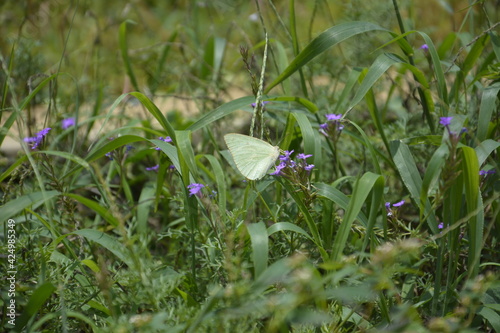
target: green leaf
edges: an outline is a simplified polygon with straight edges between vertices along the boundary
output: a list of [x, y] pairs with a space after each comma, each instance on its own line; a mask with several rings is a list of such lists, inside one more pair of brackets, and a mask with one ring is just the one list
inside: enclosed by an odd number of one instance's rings
[[125, 65], [127, 75], [128, 75], [135, 90], [139, 91], [140, 90], [134, 73], [132, 67], [128, 54], [127, 35], [127, 23], [133, 24], [137, 24], [131, 20], [127, 20], [120, 24], [119, 33], [119, 42], [122, 58]]
[[[135, 267], [134, 263], [134, 259], [132, 258], [132, 254], [125, 252], [126, 248], [123, 243], [117, 240], [117, 238], [111, 236], [103, 232], [97, 230], [91, 229], [82, 229], [76, 231], [70, 234], [79, 235], [102, 246], [108, 250], [112, 253], [128, 266], [131, 268]], [[62, 236], [68, 236], [68, 234]]]
[[145, 235], [148, 233], [148, 221], [150, 214], [151, 209], [154, 205], [155, 193], [155, 188], [150, 185], [145, 185], [142, 190], [139, 199], [137, 206], [136, 215], [137, 221], [136, 226], [136, 230], [138, 234]]
[[245, 96], [247, 97], [242, 97], [224, 104], [220, 106], [214, 110], [208, 113], [203, 116], [193, 124], [186, 129], [190, 131], [195, 131], [204, 127], [221, 118], [225, 117], [233, 112], [249, 106], [255, 101], [255, 96]]
[[163, 128], [171, 138], [174, 145], [177, 145], [176, 135], [174, 129], [162, 113], [158, 108], [148, 97], [141, 93], [137, 92], [133, 92], [129, 94], [138, 99], [141, 103], [157, 120]]
[[[495, 332], [500, 332], [500, 316], [497, 312], [485, 305], [481, 307], [477, 313], [479, 315], [483, 317], [491, 326]], [[500, 311], [500, 309], [497, 309], [497, 311]]]
[[10, 218], [14, 217], [21, 213], [24, 209], [29, 207], [33, 205], [38, 205], [57, 196], [61, 194], [60, 192], [56, 191], [44, 191], [42, 192], [34, 192], [27, 194], [15, 199], [8, 202], [0, 208], [0, 222], [3, 222]]
[[250, 236], [251, 243], [252, 247], [252, 257], [254, 265], [254, 272], [255, 278], [261, 275], [263, 271], [267, 268], [268, 260], [268, 253], [269, 249], [268, 242], [268, 235], [265, 223], [261, 221], [257, 223], [251, 223], [247, 225], [247, 229]]
[[483, 202], [480, 197], [479, 188], [479, 167], [477, 155], [474, 149], [466, 146], [461, 146], [462, 156], [462, 171], [464, 175], [464, 183], [466, 202], [466, 211], [471, 216], [469, 219], [469, 249], [468, 264], [469, 276], [473, 278], [478, 275], [480, 262], [483, 234], [483, 207], [478, 205]]
[[329, 28], [314, 39], [303, 49], [283, 72], [272, 82], [266, 88], [265, 93], [269, 92], [274, 87], [279, 84], [313, 59], [333, 46], [355, 35], [371, 31], [384, 31], [388, 32], [388, 30], [372, 23], [364, 22], [348, 22]]
[[313, 158], [321, 154], [321, 145], [319, 141], [319, 137], [316, 135], [316, 131], [314, 131], [310, 122], [306, 115], [302, 113], [296, 112], [290, 113], [294, 116], [301, 130], [303, 140], [304, 144], [304, 154], [312, 154]]
[[[317, 194], [328, 199], [336, 204], [343, 209], [347, 210], [348, 206], [351, 199], [343, 193], [334, 187], [330, 185], [322, 183], [315, 183], [314, 186], [318, 191]], [[364, 213], [361, 210], [356, 218], [366, 227], [368, 224], [368, 219]]]
[[476, 136], [479, 141], [483, 141], [486, 139], [491, 118], [496, 107], [497, 97], [500, 90], [500, 82], [497, 82], [484, 89], [482, 95], [480, 108], [479, 113]]
[[25, 307], [23, 312], [20, 317], [16, 321], [16, 325], [14, 329], [16, 331], [21, 331], [26, 325], [31, 318], [39, 311], [42, 306], [53, 293], [57, 289], [53, 284], [49, 282], [45, 282], [45, 283], [37, 287], [29, 299], [28, 303]]
[[444, 166], [446, 161], [446, 159], [449, 154], [449, 149], [447, 144], [443, 144], [436, 150], [431, 158], [427, 166], [422, 185], [420, 195], [419, 205], [420, 215], [421, 220], [428, 200], [429, 191], [433, 189], [437, 182]]
[[227, 190], [226, 181], [226, 175], [218, 159], [211, 155], [207, 155], [209, 154], [203, 156], [206, 157], [210, 163], [215, 176], [215, 180], [217, 185], [217, 194], [219, 209], [219, 214], [221, 214], [223, 221], [226, 214], [226, 210], [227, 198], [226, 194]]
[[[412, 199], [416, 203], [420, 202], [420, 196], [422, 188], [422, 180], [412, 155], [407, 145], [401, 141], [395, 140], [390, 143], [391, 155], [393, 156], [393, 160], [399, 172], [402, 181], [409, 192]], [[439, 232], [437, 220], [431, 207], [429, 200], [426, 200], [424, 211], [425, 215], [428, 216], [427, 221], [431, 230], [435, 235]]]
[[270, 226], [267, 230], [268, 235], [270, 236], [275, 233], [281, 231], [290, 231], [298, 233], [304, 236], [312, 241], [314, 241], [312, 238], [305, 230], [298, 226], [294, 224], [287, 222], [279, 222]]
[[479, 167], [480, 166], [482, 166], [484, 162], [485, 162], [489, 155], [499, 147], [500, 147], [500, 142], [495, 141], [490, 139], [488, 139], [480, 143], [475, 149], [478, 160]]
[[384, 180], [382, 176], [367, 171], [356, 183], [353, 193], [334, 241], [332, 248], [332, 255], [331, 257], [332, 261], [340, 261], [344, 249], [354, 221], [359, 214], [363, 205], [364, 204], [369, 193], [374, 189], [378, 192], [378, 189], [384, 184]]
[[114, 217], [109, 208], [102, 206], [102, 204], [91, 199], [72, 193], [65, 193], [64, 195], [72, 198], [76, 200], [89, 208], [100, 215], [105, 220], [115, 227], [119, 226], [119, 221]]

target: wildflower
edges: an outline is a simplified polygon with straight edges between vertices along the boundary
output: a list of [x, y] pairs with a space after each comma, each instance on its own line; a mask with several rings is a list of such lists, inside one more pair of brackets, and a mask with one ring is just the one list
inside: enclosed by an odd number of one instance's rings
[[[163, 137], [159, 137], [158, 139], [165, 142], [169, 143], [173, 142], [170, 136], [168, 136], [164, 138]], [[155, 150], [162, 150], [158, 147], [156, 147]]]
[[[393, 210], [391, 208], [391, 204], [390, 202], [386, 202], [385, 205], [387, 212], [387, 216], [393, 216]], [[402, 200], [396, 203], [392, 204], [392, 207], [401, 207], [405, 202], [405, 200]]]
[[63, 119], [61, 123], [62, 130], [63, 129], [68, 129], [70, 127], [75, 126], [76, 122], [76, 118], [74, 117], [68, 117], [70, 118]]
[[205, 187], [205, 185], [197, 183], [193, 183], [187, 186], [187, 187], [189, 190], [189, 194], [190, 196], [195, 195], [199, 196], [201, 195], [200, 190]]
[[310, 154], [306, 155], [306, 154], [301, 153], [297, 155], [297, 159], [304, 159], [304, 160], [308, 158], [308, 157], [312, 157], [314, 155]]
[[393, 207], [398, 207], [402, 206], [405, 202], [405, 200], [403, 200], [399, 202], [393, 204]]
[[106, 156], [110, 159], [108, 160], [113, 160], [113, 151], [109, 152], [104, 155]]
[[28, 143], [32, 143], [32, 145], [31, 149], [36, 149], [40, 144], [43, 140], [43, 139], [48, 133], [51, 129], [52, 128], [45, 128], [39, 132], [33, 137], [28, 137], [24, 138], [24, 142]]
[[424, 44], [418, 48], [424, 51], [428, 51], [429, 48], [427, 44]]
[[134, 149], [136, 148], [131, 145], [127, 144], [126, 147], [126, 153], [130, 152], [133, 148]]
[[484, 176], [485, 177], [491, 174], [494, 174], [496, 172], [495, 169], [492, 169], [488, 170], [480, 170], [479, 173], [480, 176]]
[[276, 170], [273, 172], [269, 174], [272, 175], [276, 175], [276, 176], [281, 174], [281, 171], [286, 168], [287, 164], [285, 162], [281, 162], [277, 167], [276, 165]]
[[440, 229], [440, 230], [444, 228], [444, 223], [442, 222], [441, 221], [438, 225], [438, 229]]
[[[268, 101], [262, 101], [261, 104], [262, 107], [266, 106], [264, 105], [270, 102]], [[251, 105], [254, 109], [256, 107], [256, 103], [251, 103]]]
[[451, 119], [452, 121], [453, 117], [441, 117], [439, 123], [444, 126], [447, 127], [451, 124]]
[[315, 166], [314, 164], [309, 164], [305, 166], [304, 165], [304, 169], [307, 171], [311, 171]]
[[342, 118], [342, 114], [326, 114], [327, 121], [337, 121], [341, 119]]
[[335, 140], [339, 137], [340, 133], [344, 128], [345, 127], [341, 124], [342, 114], [326, 114], [325, 116], [327, 120], [327, 122], [319, 125], [320, 128], [319, 131], [326, 136], [330, 137]]
[[159, 164], [156, 165], [152, 167], [146, 167], [146, 171], [157, 171], [159, 168]]

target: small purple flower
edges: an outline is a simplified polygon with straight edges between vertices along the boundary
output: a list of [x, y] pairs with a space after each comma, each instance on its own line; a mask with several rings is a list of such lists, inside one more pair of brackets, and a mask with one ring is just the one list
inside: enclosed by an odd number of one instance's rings
[[126, 153], [130, 152], [133, 148], [134, 149], [136, 148], [131, 145], [127, 144], [126, 147]]
[[314, 164], [309, 164], [307, 165], [303, 168], [307, 171], [311, 171], [315, 166]]
[[391, 203], [390, 202], [386, 202], [385, 205], [386, 209], [389, 210], [390, 210]]
[[492, 169], [488, 170], [480, 170], [479, 173], [480, 176], [485, 176], [485, 177], [491, 174], [494, 174], [496, 172], [495, 169]]
[[304, 160], [308, 158], [309, 157], [314, 156], [311, 154], [306, 154], [308, 155], [301, 153], [300, 153], [297, 155], [297, 159], [302, 159]]
[[195, 195], [199, 196], [201, 195], [200, 190], [205, 187], [205, 185], [197, 183], [193, 183], [187, 186], [187, 187], [189, 190], [189, 196]]
[[41, 132], [36, 133], [34, 137], [27, 137], [22, 140], [27, 143], [31, 143], [33, 144], [31, 148], [32, 149], [36, 149], [40, 144], [43, 140], [43, 139], [48, 133], [51, 129], [52, 128], [46, 128], [40, 131]]
[[[165, 142], [170, 143], [172, 143], [173, 142], [170, 136], [168, 136], [164, 138], [163, 137], [159, 137], [158, 139]], [[155, 150], [162, 150], [158, 147], [156, 147]]]
[[[262, 107], [266, 106], [264, 105], [266, 104], [270, 103], [268, 102], [270, 101], [262, 101], [261, 104]], [[254, 109], [256, 107], [256, 103], [251, 103], [251, 105]]]
[[276, 165], [276, 170], [273, 172], [269, 174], [271, 175], [280, 175], [281, 171], [287, 166], [285, 162], [281, 162], [277, 167]]
[[109, 152], [104, 155], [106, 156], [110, 159], [108, 160], [113, 160], [113, 151]]
[[326, 114], [327, 121], [337, 121], [341, 119], [342, 118], [342, 114]]
[[452, 121], [453, 117], [440, 117], [440, 121], [439, 123], [443, 126], [448, 127], [451, 123], [451, 119]]
[[428, 51], [429, 48], [427, 44], [423, 44], [419, 49], [426, 51]]
[[284, 155], [280, 155], [279, 158], [282, 161], [290, 161], [291, 159], [291, 154], [295, 151], [293, 150], [289, 151], [284, 151]]
[[441, 221], [438, 225], [438, 229], [440, 229], [440, 230], [444, 228], [444, 223], [442, 222]]
[[159, 164], [156, 165], [152, 167], [146, 167], [146, 170], [149, 171], [157, 171], [159, 168]]
[[399, 202], [393, 204], [393, 207], [398, 207], [402, 206], [405, 202], [405, 200], [403, 200]]
[[75, 126], [76, 122], [76, 118], [74, 117], [68, 117], [70, 118], [63, 119], [61, 123], [62, 130], [63, 129], [68, 129], [70, 127]]

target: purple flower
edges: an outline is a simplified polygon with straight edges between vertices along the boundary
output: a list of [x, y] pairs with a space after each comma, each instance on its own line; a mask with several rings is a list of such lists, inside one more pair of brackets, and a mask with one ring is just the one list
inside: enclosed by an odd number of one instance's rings
[[306, 154], [308, 155], [301, 153], [297, 155], [297, 159], [304, 159], [304, 160], [308, 158], [309, 157], [314, 156], [311, 154]]
[[391, 204], [390, 202], [386, 202], [385, 205], [386, 209], [388, 209], [389, 211]]
[[[170, 143], [172, 142], [172, 140], [170, 136], [168, 136], [164, 138], [163, 137], [159, 137], [158, 139], [165, 142]], [[158, 147], [156, 147], [155, 150], [162, 150]]]
[[438, 225], [438, 229], [443, 229], [444, 227], [444, 223], [442, 222], [441, 221]]
[[315, 166], [314, 164], [310, 164], [305, 166], [304, 165], [304, 169], [307, 171], [311, 171]]
[[273, 172], [269, 174], [272, 175], [280, 175], [282, 169], [283, 171], [284, 167], [285, 169], [287, 165], [285, 162], [281, 162], [277, 167], [276, 165], [276, 170]]
[[496, 172], [495, 169], [491, 169], [489, 170], [480, 170], [479, 173], [480, 176], [487, 176], [491, 174], [494, 174]]
[[156, 165], [152, 167], [146, 167], [146, 170], [149, 171], [157, 171], [159, 168], [159, 164]]
[[201, 195], [200, 190], [205, 187], [205, 185], [197, 183], [193, 183], [187, 186], [187, 187], [189, 190], [189, 196], [195, 195], [199, 196]]
[[32, 143], [32, 145], [31, 149], [36, 149], [40, 144], [43, 140], [43, 139], [48, 133], [51, 129], [52, 128], [45, 128], [39, 132], [33, 137], [27, 137], [22, 140], [27, 143]]
[[444, 126], [447, 127], [451, 124], [451, 119], [452, 121], [453, 117], [440, 117], [440, 121], [439, 123]]
[[393, 207], [398, 207], [402, 206], [405, 202], [405, 200], [403, 200], [399, 202], [393, 204]]
[[63, 119], [61, 123], [62, 130], [63, 129], [68, 129], [70, 127], [75, 126], [76, 122], [76, 118], [74, 117], [68, 117], [70, 118]]
[[421, 50], [428, 51], [429, 48], [427, 44], [423, 44], [420, 48]]
[[295, 151], [293, 150], [289, 151], [284, 151], [284, 155], [280, 155], [279, 159], [282, 161], [289, 161], [291, 160], [290, 155]]
[[109, 152], [104, 155], [106, 156], [110, 159], [108, 160], [113, 160], [113, 151]]
[[[265, 104], [269, 103], [269, 101], [263, 101], [262, 100], [261, 105], [263, 108]], [[256, 107], [256, 103], [251, 103], [251, 105], [254, 109]]]
[[342, 114], [326, 114], [327, 121], [337, 121], [341, 119], [342, 118]]

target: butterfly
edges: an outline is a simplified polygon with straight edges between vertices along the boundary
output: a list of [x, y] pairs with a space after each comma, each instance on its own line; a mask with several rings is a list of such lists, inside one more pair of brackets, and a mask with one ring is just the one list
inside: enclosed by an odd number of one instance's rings
[[279, 147], [270, 144], [262, 140], [249, 136], [235, 133], [225, 134], [224, 139], [227, 145], [235, 163], [242, 175], [251, 180], [257, 180], [265, 176], [267, 172], [275, 163], [280, 153]]

